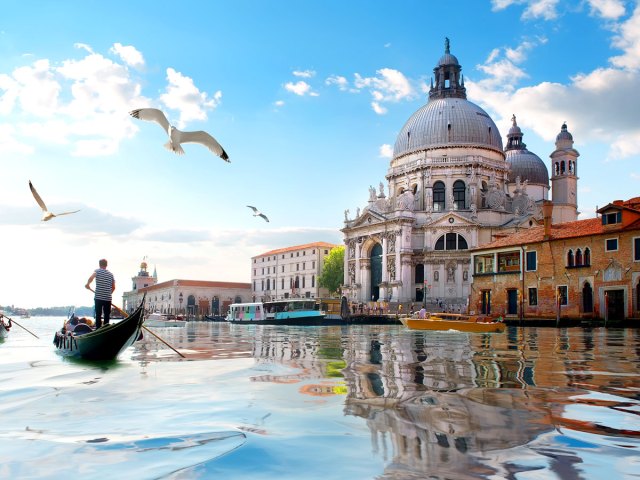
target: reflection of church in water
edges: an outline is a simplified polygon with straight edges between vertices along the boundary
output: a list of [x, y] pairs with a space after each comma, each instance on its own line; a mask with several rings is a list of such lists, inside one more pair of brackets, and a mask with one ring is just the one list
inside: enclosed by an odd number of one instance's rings
[[345, 211], [344, 239], [346, 247], [344, 293], [351, 301], [386, 300], [405, 302], [423, 300], [423, 296], [442, 299], [449, 303], [465, 303], [470, 293], [472, 268], [469, 250], [521, 228], [528, 228], [542, 221], [542, 202], [548, 199], [551, 179], [554, 223], [577, 220], [577, 153], [565, 124], [556, 139], [556, 149], [551, 155], [554, 167], [551, 178], [543, 161], [527, 149], [514, 115], [505, 148], [496, 124], [483, 109], [467, 100], [461, 68], [456, 57], [450, 53], [447, 39], [444, 53], [435, 68], [428, 102], [412, 115], [398, 134], [387, 175], [388, 197], [381, 182], [378, 189], [370, 187], [368, 205], [351, 220]]

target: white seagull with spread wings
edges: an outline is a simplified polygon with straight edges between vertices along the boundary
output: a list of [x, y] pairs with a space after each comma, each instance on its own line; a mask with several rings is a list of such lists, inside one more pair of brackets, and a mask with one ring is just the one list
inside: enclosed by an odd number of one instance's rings
[[267, 222], [269, 222], [269, 220], [266, 215], [265, 215], [259, 211], [258, 210], [256, 207], [247, 205], [247, 207], [253, 210], [253, 216], [257, 216], [261, 217]]
[[29, 186], [32, 193], [36, 201], [42, 210], [43, 214], [41, 221], [48, 221], [57, 216], [66, 215], [76, 213], [80, 211], [80, 210], [59, 213], [55, 214], [50, 212], [47, 208], [45, 204], [36, 190], [29, 180]]
[[150, 121], [158, 123], [169, 137], [169, 141], [164, 146], [168, 149], [179, 155], [183, 155], [185, 153], [181, 145], [183, 143], [198, 143], [204, 145], [212, 152], [226, 161], [230, 162], [228, 155], [222, 147], [211, 135], [204, 131], [185, 132], [180, 130], [169, 124], [168, 119], [161, 110], [153, 108], [143, 108], [134, 110], [128, 113], [133, 117], [141, 120]]

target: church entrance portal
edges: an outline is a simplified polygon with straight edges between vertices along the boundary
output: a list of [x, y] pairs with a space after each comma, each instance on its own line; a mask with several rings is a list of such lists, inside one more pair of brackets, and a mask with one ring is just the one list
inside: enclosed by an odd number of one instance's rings
[[379, 285], [382, 281], [382, 247], [380, 244], [376, 244], [372, 249], [370, 258], [371, 274], [371, 291], [370, 293], [372, 301], [378, 301], [380, 294], [380, 289]]

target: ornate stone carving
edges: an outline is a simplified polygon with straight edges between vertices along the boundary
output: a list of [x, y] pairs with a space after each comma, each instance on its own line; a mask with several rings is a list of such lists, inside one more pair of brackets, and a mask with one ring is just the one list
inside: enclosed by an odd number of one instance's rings
[[387, 253], [393, 253], [395, 252], [396, 244], [396, 233], [394, 232], [387, 232]]
[[348, 266], [348, 275], [350, 284], [354, 284], [355, 282], [355, 263], [351, 262], [350, 262]]
[[413, 211], [415, 206], [414, 197], [413, 193], [409, 189], [398, 196], [396, 200], [396, 205], [398, 209], [402, 210], [406, 210]]
[[387, 269], [389, 281], [395, 281], [396, 277], [396, 272], [395, 257], [391, 256], [387, 258]]
[[356, 240], [354, 239], [350, 239], [347, 244], [348, 246], [348, 259], [352, 259], [355, 258], [355, 250]]
[[455, 276], [456, 264], [454, 261], [450, 261], [447, 265], [446, 267], [447, 275], [447, 282], [455, 282]]

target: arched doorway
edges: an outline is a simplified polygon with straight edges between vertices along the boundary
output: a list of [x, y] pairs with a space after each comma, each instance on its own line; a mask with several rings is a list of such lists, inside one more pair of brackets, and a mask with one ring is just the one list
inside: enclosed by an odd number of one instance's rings
[[382, 246], [378, 243], [372, 248], [370, 256], [371, 276], [371, 288], [370, 295], [372, 301], [378, 301], [380, 294], [380, 289], [379, 285], [382, 281], [382, 252], [383, 254]]
[[190, 315], [194, 315], [197, 313], [196, 304], [196, 300], [194, 295], [190, 295], [188, 296], [187, 305], [187, 313]]
[[214, 296], [211, 303], [211, 311], [213, 315], [220, 315], [220, 301], [218, 296]]
[[591, 286], [589, 282], [585, 282], [582, 290], [583, 306], [583, 313], [593, 313], [593, 291]]
[[423, 302], [425, 298], [425, 293], [426, 285], [424, 275], [424, 264], [417, 264], [415, 267], [415, 300], [418, 302]]

